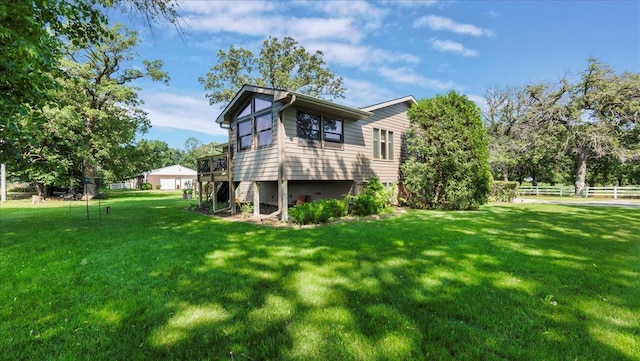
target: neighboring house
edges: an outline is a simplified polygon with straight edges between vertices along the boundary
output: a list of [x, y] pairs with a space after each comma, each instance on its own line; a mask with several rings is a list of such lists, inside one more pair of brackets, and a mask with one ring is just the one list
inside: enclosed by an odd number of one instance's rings
[[173, 165], [167, 167], [156, 169], [144, 174], [140, 182], [146, 182], [152, 184], [153, 189], [172, 190], [189, 188], [193, 190], [197, 177], [197, 171], [180, 165]]
[[[264, 203], [278, 205], [277, 214], [285, 221], [288, 217], [288, 206], [299, 200], [311, 201], [322, 198], [341, 198], [347, 194], [357, 194], [371, 176], [377, 176], [383, 184], [397, 183], [399, 179], [401, 149], [405, 133], [409, 125], [406, 112], [417, 100], [409, 96], [358, 109], [291, 91], [244, 85], [215, 121], [222, 127], [229, 130], [228, 154], [199, 160], [199, 167], [208, 171], [199, 173], [198, 182], [229, 182], [230, 208], [234, 214], [237, 202]], [[255, 215], [259, 214], [259, 207], [254, 207]]]

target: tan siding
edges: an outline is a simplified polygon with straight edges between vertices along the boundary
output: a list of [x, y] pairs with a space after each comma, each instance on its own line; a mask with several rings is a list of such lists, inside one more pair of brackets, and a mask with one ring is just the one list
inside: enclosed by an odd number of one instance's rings
[[[366, 143], [369, 144], [367, 157], [371, 160], [371, 167], [374, 173], [379, 177], [382, 182], [398, 182], [399, 173], [401, 148], [403, 136], [409, 126], [409, 122], [406, 113], [409, 107], [405, 104], [396, 104], [392, 106], [375, 110], [373, 116], [363, 121], [363, 131]], [[385, 129], [394, 133], [394, 160], [385, 160], [373, 159], [373, 128]]]
[[[351, 181], [292, 181], [288, 183], [288, 196], [289, 194], [288, 204], [295, 204], [297, 200], [297, 195], [304, 195], [307, 202], [323, 199], [341, 199], [348, 194], [355, 194], [355, 184]], [[273, 205], [278, 205], [278, 198], [277, 182], [259, 182], [260, 196], [260, 202]], [[236, 194], [238, 202], [253, 202], [253, 189], [250, 182], [246, 181], [240, 183], [237, 189]]]
[[255, 149], [258, 137], [254, 137], [252, 149], [247, 149], [240, 151], [237, 150], [236, 139], [235, 139], [237, 128], [235, 123], [231, 123], [230, 144], [234, 158], [233, 163], [233, 177], [234, 181], [244, 181], [255, 180], [260, 181], [277, 180], [278, 172], [277, 166], [278, 162], [277, 135], [277, 120], [278, 112], [273, 112], [272, 135], [272, 144], [265, 147]]
[[[344, 130], [345, 142], [342, 149], [323, 148], [320, 144], [313, 146], [299, 145], [296, 131], [296, 108], [290, 108], [285, 111], [285, 131], [286, 175], [288, 180], [348, 180], [363, 181], [374, 175], [378, 176], [382, 182], [394, 182], [398, 181], [399, 159], [402, 135], [408, 126], [406, 115], [407, 104], [398, 104], [374, 111], [374, 115], [368, 119], [356, 121], [350, 120], [344, 120]], [[394, 131], [394, 160], [373, 160], [372, 133], [374, 127]]]
[[321, 199], [342, 199], [346, 195], [352, 193], [354, 184], [352, 181], [293, 181], [289, 183], [289, 203], [291, 204], [296, 202], [298, 195], [305, 195], [305, 201], [309, 202]]

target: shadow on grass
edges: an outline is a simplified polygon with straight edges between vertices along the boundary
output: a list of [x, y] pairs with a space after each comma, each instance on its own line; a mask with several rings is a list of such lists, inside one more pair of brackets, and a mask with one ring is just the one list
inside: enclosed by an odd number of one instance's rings
[[180, 211], [180, 201], [150, 200], [135, 206], [124, 202], [109, 227], [77, 229], [94, 232], [91, 244], [76, 236], [53, 239], [55, 247], [43, 241], [5, 243], [1, 266], [21, 269], [19, 252], [32, 254], [36, 265], [21, 265], [30, 275], [10, 277], [13, 297], [28, 300], [26, 305], [12, 305], [2, 318], [19, 331], [3, 348], [18, 349], [21, 356], [70, 358], [88, 356], [98, 359], [226, 359], [232, 350], [238, 360], [286, 359], [564, 359], [573, 358], [634, 360], [639, 355], [634, 347], [640, 338], [638, 240], [637, 210], [530, 205], [486, 207], [477, 212], [409, 212], [404, 216], [378, 221], [339, 224], [309, 229], [278, 229], [228, 222]]

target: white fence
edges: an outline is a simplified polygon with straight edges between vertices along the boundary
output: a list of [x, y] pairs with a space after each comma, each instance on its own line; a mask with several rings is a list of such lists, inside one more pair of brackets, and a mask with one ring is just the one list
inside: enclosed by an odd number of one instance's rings
[[[593, 197], [612, 198], [616, 199], [621, 198], [640, 198], [640, 186], [627, 186], [623, 187], [585, 187], [582, 196], [587, 197]], [[572, 186], [521, 186], [518, 190], [518, 195], [552, 196], [573, 196], [575, 188]]]
[[111, 183], [110, 185], [110, 189], [133, 189], [133, 185], [130, 183], [126, 183], [122, 182], [124, 183]]

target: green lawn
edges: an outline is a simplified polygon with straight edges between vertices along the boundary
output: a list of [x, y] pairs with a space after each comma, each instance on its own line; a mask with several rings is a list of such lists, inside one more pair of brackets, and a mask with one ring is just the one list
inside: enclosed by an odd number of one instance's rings
[[[177, 193], [122, 192], [103, 202], [101, 226], [97, 202], [91, 201], [88, 221], [84, 202], [51, 202], [32, 206], [27, 200], [0, 204], [0, 360], [147, 360], [151, 359], [228, 360], [230, 351], [236, 360], [496, 360], [640, 360], [640, 208], [567, 206], [544, 204], [488, 205], [475, 212], [410, 211], [400, 216], [379, 220], [343, 223], [311, 228], [275, 228], [214, 218], [182, 210], [194, 201], [182, 200]], [[105, 205], [111, 206], [111, 215], [104, 214]]]

